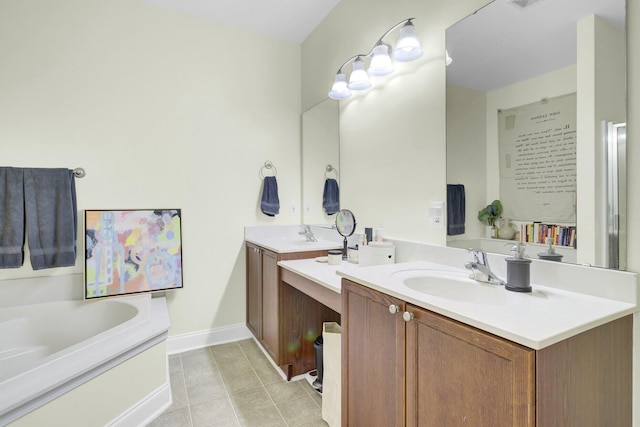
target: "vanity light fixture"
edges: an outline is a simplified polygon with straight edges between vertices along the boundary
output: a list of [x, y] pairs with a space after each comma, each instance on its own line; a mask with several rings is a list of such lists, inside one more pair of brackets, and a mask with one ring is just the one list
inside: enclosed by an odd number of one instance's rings
[[[329, 97], [336, 100], [343, 100], [351, 97], [351, 91], [360, 91], [368, 89], [373, 85], [368, 76], [385, 76], [394, 72], [393, 60], [404, 62], [412, 61], [422, 56], [422, 50], [412, 20], [416, 18], [408, 18], [393, 26], [380, 37], [369, 53], [356, 55], [350, 58], [341, 65], [337, 72]], [[392, 49], [391, 45], [383, 41], [390, 33], [400, 27], [400, 33], [394, 49]], [[348, 64], [352, 64], [352, 70], [348, 82], [343, 70]], [[370, 67], [365, 71], [365, 61], [368, 57]]]

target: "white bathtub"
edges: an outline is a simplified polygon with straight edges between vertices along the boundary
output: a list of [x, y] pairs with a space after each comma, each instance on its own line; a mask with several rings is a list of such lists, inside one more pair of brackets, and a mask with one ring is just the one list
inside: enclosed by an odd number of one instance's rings
[[153, 298], [148, 294], [129, 297], [94, 301], [65, 301], [0, 308], [0, 426], [8, 423], [164, 340], [170, 325], [165, 298]]

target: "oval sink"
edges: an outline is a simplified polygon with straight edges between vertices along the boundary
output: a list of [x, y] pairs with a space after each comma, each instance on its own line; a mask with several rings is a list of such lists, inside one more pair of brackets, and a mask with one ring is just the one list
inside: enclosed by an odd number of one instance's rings
[[517, 295], [507, 291], [501, 286], [479, 282], [469, 278], [469, 274], [465, 272], [442, 270], [428, 270], [406, 270], [394, 273], [393, 276], [400, 279], [407, 288], [427, 295], [464, 303], [488, 305], [508, 305], [518, 303], [519, 299]]

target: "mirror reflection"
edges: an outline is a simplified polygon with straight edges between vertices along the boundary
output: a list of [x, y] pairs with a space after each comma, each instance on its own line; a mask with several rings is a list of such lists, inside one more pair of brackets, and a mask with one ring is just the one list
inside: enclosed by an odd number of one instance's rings
[[339, 200], [340, 167], [339, 130], [339, 103], [329, 99], [327, 99], [303, 113], [302, 120], [302, 222], [306, 224], [322, 224], [333, 222], [334, 214], [340, 209]]
[[[447, 67], [447, 182], [452, 187], [464, 186], [465, 214], [464, 227], [447, 236], [448, 246], [477, 247], [488, 251], [508, 253], [508, 241], [498, 236], [506, 236], [529, 241], [526, 255], [535, 258], [548, 250], [545, 243], [552, 242], [554, 251], [562, 255], [562, 261], [612, 268], [625, 269], [626, 204], [624, 166], [624, 126], [626, 115], [625, 0], [530, 0], [526, 1], [495, 1], [446, 30], [447, 51], [452, 61]], [[477, 215], [494, 200], [500, 201], [503, 209], [493, 228]]]

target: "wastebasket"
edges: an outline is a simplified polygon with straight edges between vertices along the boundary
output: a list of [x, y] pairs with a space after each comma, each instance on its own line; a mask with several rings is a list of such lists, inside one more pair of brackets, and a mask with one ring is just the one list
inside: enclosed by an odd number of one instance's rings
[[341, 427], [341, 328], [339, 324], [335, 322], [325, 322], [323, 325], [323, 372], [322, 417], [330, 427]]
[[312, 383], [313, 387], [317, 389], [322, 394], [323, 369], [323, 335], [319, 335], [314, 342], [315, 358], [317, 374], [317, 379]]

